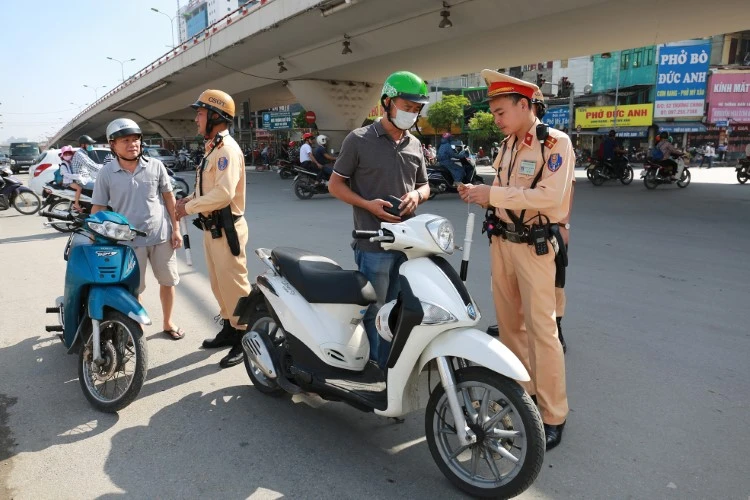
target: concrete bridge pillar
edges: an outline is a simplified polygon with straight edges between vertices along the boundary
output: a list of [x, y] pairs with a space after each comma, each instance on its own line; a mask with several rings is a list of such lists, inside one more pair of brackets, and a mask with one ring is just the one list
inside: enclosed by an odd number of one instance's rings
[[382, 83], [377, 83], [325, 80], [300, 80], [288, 82], [288, 88], [306, 110], [315, 112], [319, 132], [328, 136], [330, 144], [328, 148], [340, 149], [342, 141], [350, 131], [361, 126], [372, 107], [376, 105], [379, 101]]

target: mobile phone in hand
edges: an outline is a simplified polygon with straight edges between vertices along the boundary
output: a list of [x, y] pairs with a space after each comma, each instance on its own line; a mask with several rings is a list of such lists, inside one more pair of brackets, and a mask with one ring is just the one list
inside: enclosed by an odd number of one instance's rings
[[401, 203], [401, 199], [392, 195], [390, 195], [385, 198], [385, 201], [389, 202], [393, 205], [391, 208], [387, 207], [384, 207], [384, 211], [389, 214], [400, 218], [400, 211], [399, 206]]

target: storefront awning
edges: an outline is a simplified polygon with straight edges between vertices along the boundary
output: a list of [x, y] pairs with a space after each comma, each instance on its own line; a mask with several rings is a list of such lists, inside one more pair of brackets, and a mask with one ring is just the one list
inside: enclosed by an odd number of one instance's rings
[[654, 123], [658, 127], [660, 131], [664, 131], [672, 133], [679, 133], [702, 132], [706, 132], [706, 126], [699, 122], [666, 122], [664, 123]]
[[[646, 137], [648, 136], [648, 127], [618, 127], [616, 130], [617, 136], [623, 138]], [[607, 135], [612, 128], [610, 127], [603, 127], [605, 128], [600, 128], [596, 131], [600, 135]]]

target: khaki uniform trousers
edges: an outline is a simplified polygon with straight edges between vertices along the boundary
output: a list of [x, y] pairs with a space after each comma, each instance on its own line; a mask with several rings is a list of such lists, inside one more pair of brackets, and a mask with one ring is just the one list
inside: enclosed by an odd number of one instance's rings
[[564, 288], [555, 288], [556, 308], [556, 317], [560, 318], [564, 316], [567, 302], [566, 296]]
[[240, 217], [235, 223], [240, 247], [240, 255], [234, 256], [231, 252], [223, 232], [221, 238], [213, 239], [209, 231], [204, 231], [204, 247], [208, 273], [213, 293], [220, 307], [221, 318], [229, 320], [232, 327], [245, 330], [246, 325], [239, 325], [237, 316], [232, 315], [240, 298], [248, 296], [251, 288], [248, 281], [245, 247], [248, 240], [248, 228], [244, 217]]
[[518, 357], [530, 374], [531, 382], [522, 383], [528, 394], [536, 395], [544, 424], [559, 425], [565, 421], [568, 413], [565, 372], [564, 355], [557, 336], [556, 313], [554, 253], [550, 245], [550, 253], [542, 256], [536, 255], [534, 247], [524, 243], [513, 243], [498, 237], [493, 237], [490, 252], [494, 299], [501, 341]]

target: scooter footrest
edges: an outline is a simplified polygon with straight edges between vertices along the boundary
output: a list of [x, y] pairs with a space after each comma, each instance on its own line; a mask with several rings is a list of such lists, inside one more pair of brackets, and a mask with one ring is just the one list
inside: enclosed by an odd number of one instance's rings
[[47, 332], [62, 332], [63, 330], [63, 326], [61, 325], [48, 325], [44, 327]]
[[47, 307], [45, 312], [49, 314], [52, 313], [59, 313], [60, 311], [60, 307]]

